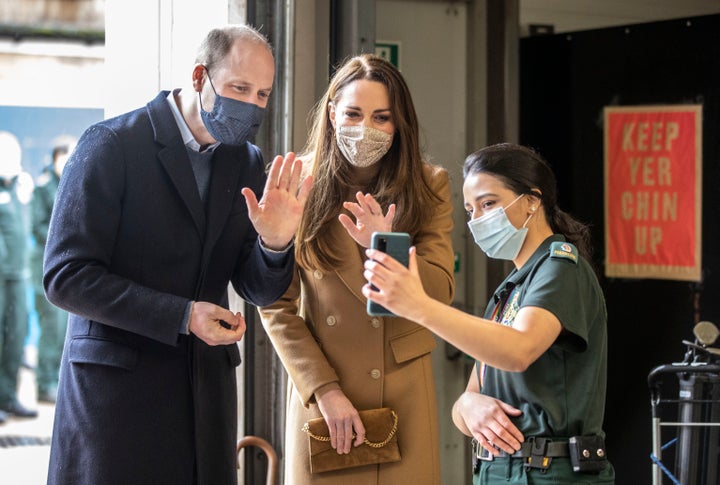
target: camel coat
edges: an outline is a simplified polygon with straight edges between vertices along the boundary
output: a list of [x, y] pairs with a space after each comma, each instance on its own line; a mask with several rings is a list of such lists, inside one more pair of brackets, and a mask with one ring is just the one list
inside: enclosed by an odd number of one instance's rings
[[[260, 309], [263, 324], [289, 376], [285, 454], [285, 484], [393, 485], [403, 483], [427, 485], [440, 483], [440, 469], [437, 407], [431, 359], [436, 342], [431, 332], [415, 323], [398, 317], [372, 317], [366, 314], [366, 299], [360, 291], [366, 281], [363, 276], [364, 251], [337, 221], [331, 228], [333, 240], [347, 256], [342, 266], [328, 273], [297, 268], [291, 286], [283, 297], [273, 304]], [[321, 387], [338, 385], [358, 410], [388, 406], [397, 411], [399, 418], [398, 439], [402, 460], [396, 463], [373, 465], [314, 475], [310, 474], [307, 435], [300, 430], [308, 419], [321, 416], [314, 395]], [[444, 303], [450, 303], [454, 293], [451, 202], [448, 174], [443, 168], [427, 166], [431, 188], [442, 198], [432, 217], [411, 240], [417, 249], [419, 268], [425, 292]]]

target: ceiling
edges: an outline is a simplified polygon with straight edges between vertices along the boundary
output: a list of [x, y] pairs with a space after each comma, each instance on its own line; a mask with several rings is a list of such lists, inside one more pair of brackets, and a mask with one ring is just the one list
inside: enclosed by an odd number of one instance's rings
[[530, 24], [552, 25], [555, 33], [560, 33], [672, 19], [714, 14], [720, 14], [720, 0], [519, 0], [521, 29], [526, 33]]

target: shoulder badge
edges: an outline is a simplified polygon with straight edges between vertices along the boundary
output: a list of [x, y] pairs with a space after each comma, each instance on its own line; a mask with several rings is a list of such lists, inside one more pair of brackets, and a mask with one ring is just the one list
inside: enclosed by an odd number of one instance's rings
[[46, 185], [51, 181], [51, 177], [49, 173], [45, 171], [38, 176], [36, 185], [39, 187], [42, 187]]
[[560, 259], [565, 259], [569, 260], [575, 264], [579, 263], [578, 262], [578, 251], [576, 247], [572, 244], [567, 242], [559, 241], [551, 243], [549, 251], [551, 258]]

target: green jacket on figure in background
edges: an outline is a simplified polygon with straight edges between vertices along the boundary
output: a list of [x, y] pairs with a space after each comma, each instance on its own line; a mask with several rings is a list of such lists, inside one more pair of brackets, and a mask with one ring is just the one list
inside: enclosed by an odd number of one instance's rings
[[40, 332], [38, 343], [38, 362], [36, 370], [37, 393], [39, 402], [55, 403], [56, 398], [59, 370], [67, 324], [67, 312], [51, 304], [46, 298], [42, 284], [43, 266], [43, 259], [49, 224], [61, 173], [76, 143], [76, 139], [67, 136], [56, 139], [53, 144], [52, 161], [37, 179], [31, 205], [32, 211], [32, 234], [36, 243], [31, 259], [32, 278], [35, 308], [37, 313]]

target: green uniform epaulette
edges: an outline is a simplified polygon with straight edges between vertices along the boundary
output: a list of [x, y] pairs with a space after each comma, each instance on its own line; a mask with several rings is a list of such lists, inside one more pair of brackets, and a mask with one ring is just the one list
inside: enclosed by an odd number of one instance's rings
[[578, 251], [576, 247], [572, 244], [567, 242], [559, 241], [551, 243], [549, 251], [551, 258], [562, 259], [566, 259], [572, 261], [574, 264], [578, 264]]

